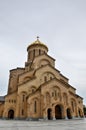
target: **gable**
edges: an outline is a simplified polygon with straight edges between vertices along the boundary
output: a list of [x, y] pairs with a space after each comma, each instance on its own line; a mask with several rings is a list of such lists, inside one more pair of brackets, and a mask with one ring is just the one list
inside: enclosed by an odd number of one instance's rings
[[53, 68], [55, 65], [55, 60], [46, 54], [41, 55], [36, 57], [35, 58], [32, 63], [31, 68], [32, 68], [36, 69], [40, 67], [48, 64], [52, 66]]
[[[53, 78], [55, 78], [65, 80], [63, 81], [68, 83], [68, 79], [67, 78], [62, 76], [60, 73], [60, 71], [59, 71], [53, 67], [49, 65], [44, 65], [46, 66], [43, 66], [39, 68], [36, 70], [34, 75], [36, 76], [34, 77], [39, 77], [40, 82], [43, 83], [43, 80], [45, 83], [45, 80], [51, 80]], [[46, 79], [45, 78], [46, 76]]]

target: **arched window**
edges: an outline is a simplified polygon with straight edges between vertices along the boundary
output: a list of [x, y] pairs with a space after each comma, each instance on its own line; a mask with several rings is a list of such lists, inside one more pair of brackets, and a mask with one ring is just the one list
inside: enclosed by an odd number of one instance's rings
[[47, 77], [45, 75], [44, 77], [44, 81], [46, 82], [47, 81]]
[[73, 113], [74, 111], [74, 104], [72, 100], [71, 102], [72, 107]]
[[55, 89], [55, 97], [57, 97], [57, 91]]
[[22, 108], [22, 115], [24, 115], [24, 110]]
[[34, 113], [38, 112], [37, 111], [37, 101], [34, 101]]
[[39, 56], [41, 54], [41, 50], [39, 48]]
[[54, 97], [54, 92], [52, 92], [52, 97]]
[[35, 55], [35, 48], [33, 51], [33, 58]]
[[25, 96], [24, 94], [22, 98], [22, 99], [24, 103]]
[[74, 112], [75, 110], [76, 103], [74, 99], [72, 99], [71, 102], [72, 111]]
[[52, 93], [52, 97], [57, 97], [57, 91], [55, 89]]
[[54, 78], [50, 77], [50, 81], [51, 80]]
[[34, 93], [34, 89], [32, 89], [32, 93]]

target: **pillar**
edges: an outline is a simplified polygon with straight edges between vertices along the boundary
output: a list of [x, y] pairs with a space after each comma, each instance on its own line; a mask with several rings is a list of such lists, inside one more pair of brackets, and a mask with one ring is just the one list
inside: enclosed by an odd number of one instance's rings
[[56, 120], [55, 115], [55, 107], [53, 107], [52, 110], [52, 119], [55, 120]]

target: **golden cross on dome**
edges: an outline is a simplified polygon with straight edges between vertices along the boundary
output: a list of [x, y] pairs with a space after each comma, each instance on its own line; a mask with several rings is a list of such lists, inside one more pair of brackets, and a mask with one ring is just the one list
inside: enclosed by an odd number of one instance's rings
[[37, 36], [37, 40], [39, 40], [39, 36]]

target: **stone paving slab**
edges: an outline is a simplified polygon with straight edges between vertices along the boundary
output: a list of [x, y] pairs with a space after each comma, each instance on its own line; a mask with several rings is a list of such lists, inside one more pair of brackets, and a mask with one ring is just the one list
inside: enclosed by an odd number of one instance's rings
[[86, 119], [78, 119], [80, 120], [76, 119], [78, 120], [63, 120], [47, 121], [21, 121], [17, 120], [19, 121], [15, 120], [0, 120], [0, 130], [86, 130]]

